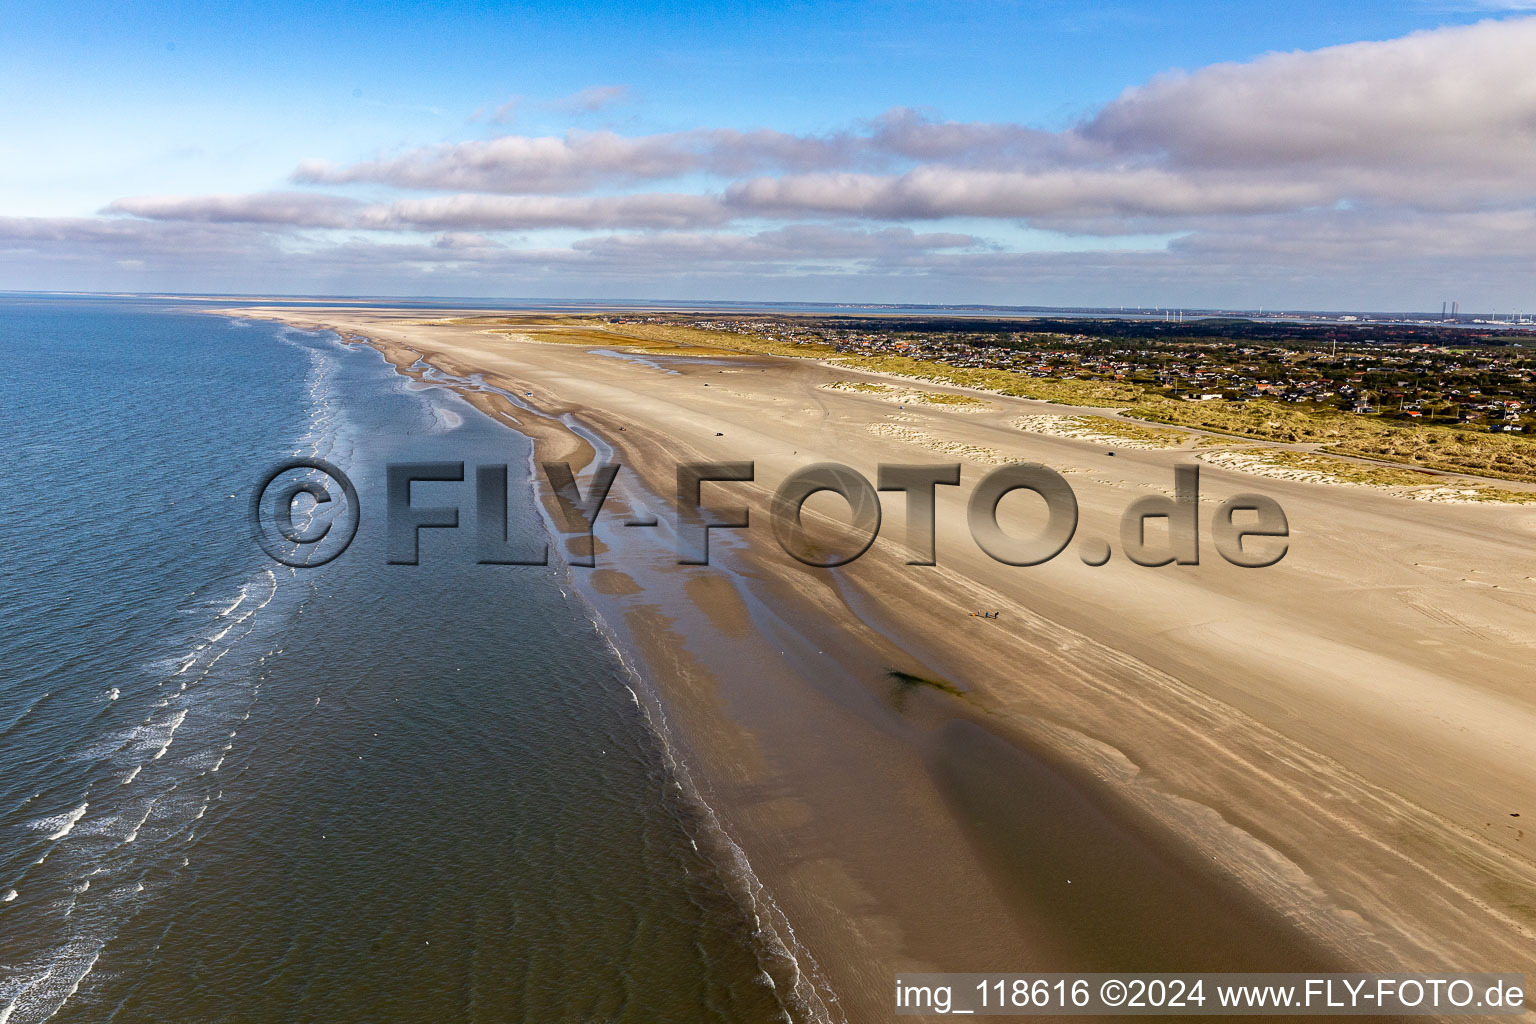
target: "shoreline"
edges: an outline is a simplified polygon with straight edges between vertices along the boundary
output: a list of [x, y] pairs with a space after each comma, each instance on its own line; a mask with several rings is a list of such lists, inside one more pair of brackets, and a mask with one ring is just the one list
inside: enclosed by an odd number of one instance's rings
[[[786, 566], [787, 558], [750, 541], [731, 547], [739, 612], [718, 585], [689, 588], [685, 574], [653, 564], [644, 586], [595, 573], [591, 587], [630, 633], [709, 788], [721, 795], [728, 823], [813, 949], [832, 950], [826, 965], [839, 999], [862, 1016], [887, 1011], [891, 970], [1034, 969], [1064, 955], [1061, 931], [1084, 919], [1082, 891], [1018, 883], [1070, 847], [1070, 833], [1018, 860], [1030, 837], [1007, 825], [1017, 819], [1087, 821], [1143, 871], [1160, 864], [1211, 906], [1226, 904], [1278, 963], [1335, 964], [1349, 948], [1355, 962], [1390, 969], [1408, 959], [1428, 964], [1437, 944], [1418, 927], [1383, 928], [1381, 904], [1368, 889], [1341, 890], [1338, 874], [1319, 882], [1296, 839], [1265, 818], [1265, 790], [1295, 785], [1267, 763], [1298, 754], [1295, 740], [1242, 720], [1244, 711], [1117, 651], [1112, 628], [1092, 640], [1063, 624], [1060, 605], [998, 590], [946, 571], [934, 573], [955, 596], [912, 584], [912, 572], [888, 559], [868, 558], [848, 571], [819, 575]], [[670, 464], [709, 445], [561, 394], [529, 373], [529, 379], [499, 378], [541, 411], [534, 415], [486, 395], [455, 389], [480, 410], [533, 438], [539, 458], [590, 463], [593, 447], [557, 421], [572, 416], [615, 447], [658, 494]], [[776, 695], [793, 694], [789, 709], [775, 707], [721, 670], [778, 609], [780, 638], [796, 633], [818, 656], [836, 644], [847, 662], [836, 684], [816, 683], [817, 663], [774, 674]], [[261, 310], [273, 319], [325, 327], [378, 348], [399, 373], [415, 377], [427, 365], [462, 378], [476, 372], [474, 347], [495, 344], [472, 336], [456, 354], [392, 337], [387, 317], [367, 331], [351, 311]], [[1094, 693], [1124, 708], [1145, 702], [1125, 682], [1145, 678], [1162, 706], [1145, 709], [1144, 723], [1172, 736], [1199, 733], [1222, 759], [1213, 772], [1230, 798], [1224, 808], [1154, 741], [1125, 745], [1136, 729], [1111, 731], [1112, 715], [1088, 714], [1081, 702]], [[1047, 644], [1013, 634], [997, 653], [955, 636], [976, 622], [914, 638], [907, 622], [948, 622], [971, 597], [1002, 605], [1051, 637]], [[907, 693], [894, 714], [871, 677], [871, 667], [889, 666], [961, 681], [965, 701], [925, 687]], [[1076, 950], [1055, 969], [1090, 969], [1082, 960], [1094, 952], [1116, 956], [1115, 934], [1137, 936], [1136, 922], [1096, 918], [1090, 911]], [[991, 679], [1022, 653], [1053, 677], [1052, 693], [1003, 693]], [[847, 833], [873, 827], [882, 840], [905, 838], [920, 867], [941, 861], [967, 884], [888, 862], [899, 855]], [[1353, 788], [1361, 803], [1384, 796], [1315, 756], [1297, 768]], [[1009, 773], [1042, 799], [1035, 805], [997, 805], [998, 779]], [[1459, 946], [1490, 949], [1473, 900], [1461, 912]], [[769, 357], [738, 357], [729, 370], [801, 374]], [[826, 771], [835, 766], [862, 775], [858, 793], [834, 792]], [[719, 650], [686, 650], [694, 665], [677, 659], [707, 626], [728, 640]], [[1484, 874], [1530, 875], [1475, 848]], [[858, 740], [856, 760], [819, 749], [828, 737]], [[1181, 931], [1165, 906], [1145, 922], [1156, 935]], [[1190, 953], [1213, 915], [1205, 911], [1184, 924]], [[1062, 652], [1085, 653], [1108, 674], [1096, 680]], [[1160, 886], [1100, 899], [1116, 906], [1148, 899]], [[918, 807], [906, 835], [889, 820], [892, 811]], [[837, 724], [805, 738], [794, 734], [820, 715]], [[739, 747], [754, 744], [762, 764], [742, 766]], [[1232, 793], [1256, 805], [1246, 819], [1233, 812]], [[804, 839], [828, 847], [813, 858], [792, 848]], [[683, 642], [644, 642], [674, 625]], [[948, 957], [967, 944], [987, 961]], [[1182, 713], [1194, 719], [1186, 729], [1159, 719]], [[873, 808], [852, 806], [872, 793], [889, 801]], [[764, 438], [780, 462], [784, 437]], [[996, 402], [1016, 411], [1044, 403]], [[1233, 938], [1222, 935], [1221, 947], [1236, 957]], [[1517, 925], [1513, 948], [1530, 947]], [[652, 593], [664, 583], [673, 589], [665, 601]], [[1072, 854], [1081, 865], [1094, 846]]]

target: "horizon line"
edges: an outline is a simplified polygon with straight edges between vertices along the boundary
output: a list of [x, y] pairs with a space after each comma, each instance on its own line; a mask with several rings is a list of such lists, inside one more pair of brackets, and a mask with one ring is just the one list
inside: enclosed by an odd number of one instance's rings
[[[35, 296], [97, 298], [127, 298], [226, 302], [358, 302], [378, 305], [393, 302], [442, 303], [492, 303], [503, 305], [522, 302], [564, 306], [699, 309], [715, 307], [735, 307], [743, 311], [780, 309], [787, 307], [870, 310], [902, 310], [967, 311], [1120, 316], [1152, 316], [1169, 313], [1270, 319], [1310, 316], [1364, 316], [1399, 319], [1428, 319], [1441, 323], [1459, 323], [1471, 318], [1529, 316], [1522, 311], [1461, 311], [1455, 314], [1437, 313], [1432, 310], [1376, 310], [1361, 308], [1287, 308], [1160, 305], [1073, 305], [958, 303], [902, 303], [863, 301], [650, 298], [581, 298], [554, 296], [414, 295], [320, 293], [257, 293], [166, 291], [0, 289], [0, 296]], [[1536, 326], [1536, 318], [1518, 322], [1484, 322], [1481, 326]]]

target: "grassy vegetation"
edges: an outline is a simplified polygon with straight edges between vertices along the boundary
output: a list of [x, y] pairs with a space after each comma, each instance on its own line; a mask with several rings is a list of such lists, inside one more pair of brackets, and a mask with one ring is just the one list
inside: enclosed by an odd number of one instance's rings
[[973, 396], [943, 392], [922, 392], [909, 390], [889, 384], [863, 381], [838, 380], [820, 386], [827, 390], [858, 393], [890, 395], [894, 399], [906, 402], [972, 408], [985, 407], [988, 403], [984, 400]]
[[901, 357], [861, 357], [836, 360], [839, 364], [1015, 396], [1081, 406], [1122, 408], [1131, 416], [1175, 426], [1197, 428], [1247, 438], [1286, 443], [1315, 443], [1336, 454], [1398, 462], [1427, 468], [1536, 483], [1536, 439], [1518, 435], [1482, 433], [1421, 424], [1398, 424], [1375, 417], [1305, 409], [1286, 403], [1265, 400], [1192, 402], [1169, 398], [1129, 384], [1106, 381], [1033, 378], [1005, 370], [959, 368]]
[[1212, 430], [1247, 438], [1289, 443], [1318, 443], [1329, 453], [1404, 463], [1427, 468], [1536, 483], [1536, 441], [1523, 436], [1479, 433], [1423, 424], [1399, 425], [1378, 418], [1341, 413], [1306, 411], [1276, 402], [1184, 402], [1150, 395], [1146, 400], [1127, 410], [1129, 414], [1154, 421]]
[[1164, 447], [1179, 447], [1189, 440], [1190, 435], [1185, 431], [1154, 427], [1115, 418], [1095, 416], [1072, 417], [1074, 422], [1093, 432]]
[[1248, 449], [1240, 454], [1246, 457], [1256, 459], [1280, 468], [1300, 470], [1322, 474], [1340, 482], [1364, 484], [1376, 486], [1423, 486], [1437, 482], [1435, 478], [1423, 472], [1357, 463], [1323, 454], [1280, 448]]
[[613, 326], [614, 331], [637, 339], [694, 347], [716, 348], [736, 353], [748, 353], [798, 357], [822, 358], [835, 353], [830, 346], [818, 344], [797, 344], [768, 338], [761, 335], [702, 329], [680, 324], [647, 324], [626, 323]]
[[735, 356], [743, 354], [735, 350], [706, 346], [659, 343], [616, 332], [585, 328], [525, 326], [521, 328], [490, 328], [487, 333], [502, 334], [524, 338], [538, 343], [563, 344], [592, 348], [608, 348], [643, 354], [703, 356]]
[[1487, 487], [1477, 487], [1474, 494], [1466, 495], [1467, 499], [1472, 501], [1508, 504], [1536, 504], [1536, 492], [1516, 491], [1503, 488]]
[[612, 346], [624, 341], [609, 333], [584, 329], [551, 328], [538, 326], [526, 326], [519, 328], [490, 328], [487, 333], [520, 336], [540, 342], [589, 346]]
[[1509, 435], [1472, 433], [1440, 427], [1393, 427], [1383, 438], [1357, 437], [1328, 445], [1325, 450], [1340, 454], [1381, 459], [1419, 465], [1429, 468], [1528, 482], [1536, 482], [1536, 440]]
[[1237, 468], [1221, 460], [1237, 458], [1248, 464], [1314, 475], [1322, 482], [1354, 484], [1381, 487], [1429, 487], [1452, 492], [1457, 500], [1519, 504], [1536, 503], [1536, 492], [1518, 491], [1500, 487], [1467, 484], [1438, 477], [1421, 471], [1353, 462], [1329, 455], [1284, 448], [1249, 448], [1231, 453], [1220, 453], [1211, 461]]
[[927, 392], [920, 395], [919, 400], [928, 404], [945, 405], [965, 407], [980, 407], [988, 404], [983, 400], [972, 396], [941, 392]]
[[1131, 406], [1142, 397], [1141, 389], [1133, 385], [1106, 381], [1035, 378], [1007, 370], [957, 367], [898, 356], [843, 356], [833, 361], [838, 365], [913, 378], [946, 385], [977, 388], [1005, 395], [1076, 405], [1115, 408]]
[[863, 393], [891, 393], [896, 389], [890, 385], [860, 381], [838, 380], [822, 386], [829, 390]]

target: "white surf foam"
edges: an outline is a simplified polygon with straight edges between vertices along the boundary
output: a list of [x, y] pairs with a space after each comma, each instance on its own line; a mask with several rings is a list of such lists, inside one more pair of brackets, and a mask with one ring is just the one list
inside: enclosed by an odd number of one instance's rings
[[156, 752], [153, 759], [157, 760], [161, 759], [173, 743], [176, 732], [184, 722], [188, 713], [186, 709], [182, 709], [173, 716], [168, 732], [163, 743]]
[[48, 840], [59, 840], [68, 836], [76, 824], [85, 814], [89, 805], [87, 801], [83, 803], [67, 814], [51, 819], [43, 819], [49, 823], [58, 822], [57, 830], [48, 836]]
[[143, 815], [138, 822], [123, 840], [123, 845], [133, 844], [137, 839], [141, 830], [155, 809], [156, 800], [151, 800], [145, 810]]

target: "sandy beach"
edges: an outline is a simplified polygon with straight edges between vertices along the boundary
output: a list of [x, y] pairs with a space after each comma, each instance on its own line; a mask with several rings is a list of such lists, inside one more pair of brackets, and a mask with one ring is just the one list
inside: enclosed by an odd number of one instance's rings
[[[581, 571], [587, 596], [650, 681], [684, 769], [752, 870], [747, 884], [832, 1019], [886, 1020], [896, 971], [1161, 970], [1525, 970], [1536, 962], [1536, 835], [1527, 835], [1536, 793], [1536, 507], [1420, 501], [1377, 490], [1250, 474], [1212, 460], [1200, 463], [1201, 564], [1146, 568], [1120, 554], [1119, 516], [1137, 497], [1173, 493], [1175, 466], [1193, 463], [1198, 452], [1020, 427], [1094, 411], [969, 392], [970, 404], [912, 399], [962, 390], [904, 382], [896, 392], [831, 385], [892, 381], [809, 360], [744, 355], [628, 354], [623, 337], [578, 344], [540, 342], [537, 327], [496, 333], [409, 310], [252, 307], [223, 313], [330, 330], [375, 347], [405, 375], [442, 374], [481, 410], [535, 439], [538, 458], [587, 467], [607, 449], [624, 468], [597, 525], [597, 569]], [[938, 488], [937, 566], [909, 566], [902, 496], [886, 494], [880, 536], [866, 556], [836, 571], [801, 566], [776, 545], [767, 514], [774, 488], [790, 473], [816, 462], [842, 462], [874, 481], [878, 464], [961, 463], [962, 486]], [[979, 551], [967, 528], [965, 499], [989, 469], [1016, 461], [1043, 462], [1070, 481], [1082, 515], [1074, 543], [1046, 565], [1012, 568]], [[638, 510], [669, 520], [678, 462], [754, 461], [753, 483], [706, 484], [706, 504], [750, 508], [750, 529], [713, 532], [711, 566], [679, 566], [667, 532], [620, 525]], [[1207, 528], [1219, 502], [1252, 491], [1274, 498], [1290, 521], [1289, 553], [1275, 567], [1240, 569], [1218, 556]], [[1105, 566], [1086, 565], [1079, 545], [1103, 537], [1116, 549]], [[824, 494], [808, 506], [837, 516], [841, 502]]]

